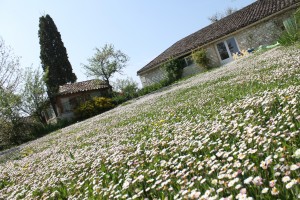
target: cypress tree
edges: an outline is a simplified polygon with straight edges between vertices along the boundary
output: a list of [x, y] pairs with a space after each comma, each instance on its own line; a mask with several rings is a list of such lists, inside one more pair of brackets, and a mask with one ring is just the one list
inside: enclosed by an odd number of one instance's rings
[[47, 88], [47, 92], [56, 115], [57, 117], [57, 112], [55, 106], [55, 96], [57, 93], [60, 85], [63, 85], [67, 83], [71, 83], [75, 82], [77, 78], [75, 74], [73, 73], [71, 64], [69, 63], [67, 52], [61, 39], [61, 35], [60, 35], [54, 22], [48, 14], [39, 18], [39, 29], [38, 33], [40, 46], [40, 57], [43, 70], [45, 73], [45, 81]]

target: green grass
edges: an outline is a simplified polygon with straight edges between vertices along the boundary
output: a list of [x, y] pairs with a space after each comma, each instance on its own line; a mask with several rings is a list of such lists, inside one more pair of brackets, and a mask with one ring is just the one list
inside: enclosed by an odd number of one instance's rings
[[[232, 195], [233, 199], [237, 199], [244, 187], [247, 196], [256, 199], [297, 199], [300, 193], [299, 184], [299, 169], [293, 169], [300, 161], [295, 152], [300, 149], [300, 86], [300, 62], [296, 59], [300, 50], [295, 47], [276, 49], [240, 60], [233, 65], [229, 65], [203, 73], [177, 83], [178, 89], [165, 90], [131, 101], [129, 105], [119, 107], [106, 113], [58, 131], [24, 147], [20, 152], [18, 160], [12, 160], [7, 155], [0, 165], [0, 196], [9, 199], [23, 198], [76, 199], [194, 199], [207, 196], [218, 199]], [[276, 180], [275, 188], [270, 186], [272, 180]], [[269, 190], [262, 194], [264, 188]]]

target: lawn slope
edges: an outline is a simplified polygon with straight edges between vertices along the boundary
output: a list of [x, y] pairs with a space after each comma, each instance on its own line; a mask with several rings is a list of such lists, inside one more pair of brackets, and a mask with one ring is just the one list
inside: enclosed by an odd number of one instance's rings
[[252, 55], [219, 68], [193, 77], [173, 85], [169, 89], [140, 98], [103, 114], [60, 130], [23, 146], [18, 151], [0, 156], [0, 199], [134, 199], [223, 199], [245, 199], [251, 197], [255, 199], [296, 199], [300, 197], [299, 179], [300, 155], [300, 50], [295, 47], [284, 48], [280, 47], [258, 55]]

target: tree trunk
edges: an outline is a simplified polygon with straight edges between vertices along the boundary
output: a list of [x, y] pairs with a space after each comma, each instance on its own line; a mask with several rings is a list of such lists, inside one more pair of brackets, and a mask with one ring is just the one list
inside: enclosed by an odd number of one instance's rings
[[113, 92], [112, 87], [110, 84], [109, 79], [106, 79], [105, 81], [108, 86], [108, 97], [112, 97]]
[[50, 98], [50, 102], [53, 109], [56, 117], [58, 117], [58, 113], [55, 105], [55, 101], [54, 98]]
[[43, 125], [47, 125], [47, 123], [46, 119], [42, 114], [40, 111], [38, 114], [37, 112], [37, 116], [39, 120]]
[[50, 93], [52, 92], [47, 91], [48, 96], [50, 100], [50, 103], [54, 111], [56, 117], [58, 117], [58, 113], [55, 105], [55, 97], [52, 96], [55, 96]]

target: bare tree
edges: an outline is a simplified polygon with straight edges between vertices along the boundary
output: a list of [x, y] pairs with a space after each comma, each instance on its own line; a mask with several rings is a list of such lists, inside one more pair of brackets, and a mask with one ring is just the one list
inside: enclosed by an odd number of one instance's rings
[[16, 106], [19, 102], [18, 97], [18, 95], [16, 95], [16, 91], [21, 82], [21, 77], [22, 77], [20, 64], [19, 63], [19, 57], [14, 56], [10, 47], [5, 46], [4, 40], [0, 37], [0, 117], [4, 118], [8, 118], [12, 117], [13, 112], [14, 113], [16, 114], [15, 109], [16, 111]]
[[10, 47], [5, 46], [4, 40], [0, 37], [0, 88], [7, 91], [14, 92], [17, 88], [19, 85], [21, 81], [21, 70], [19, 62], [19, 57], [14, 56]]
[[209, 21], [212, 23], [214, 23], [227, 16], [232, 14], [238, 10], [235, 8], [228, 7], [225, 11], [224, 13], [216, 12], [218, 13], [216, 13], [210, 17], [208, 17]]

